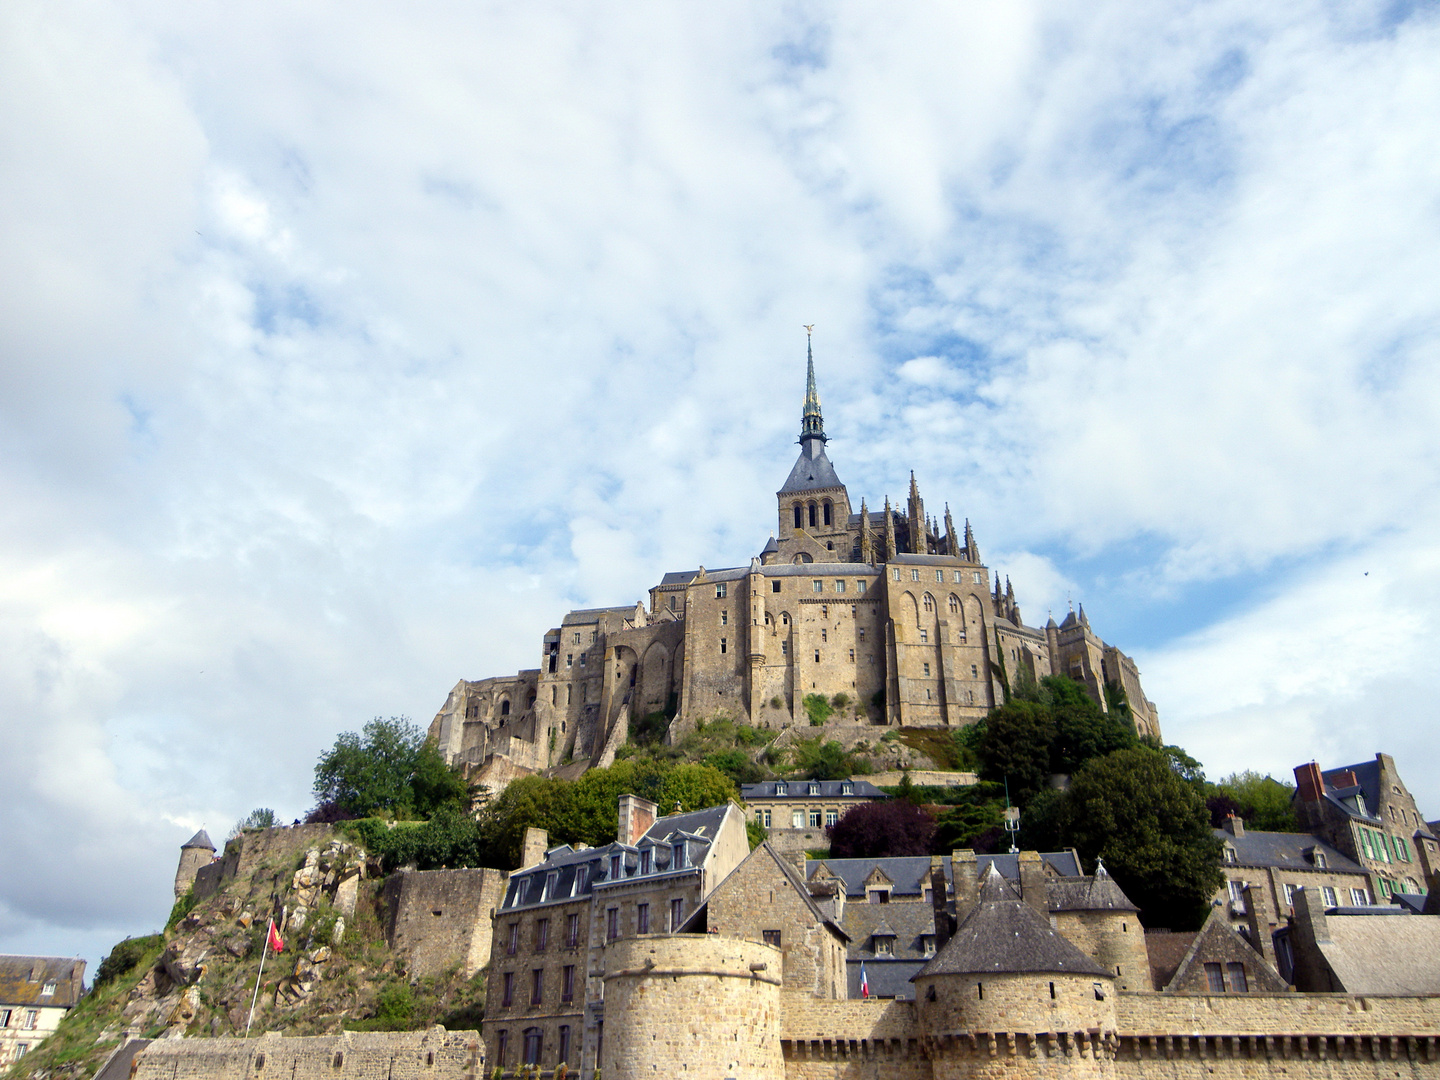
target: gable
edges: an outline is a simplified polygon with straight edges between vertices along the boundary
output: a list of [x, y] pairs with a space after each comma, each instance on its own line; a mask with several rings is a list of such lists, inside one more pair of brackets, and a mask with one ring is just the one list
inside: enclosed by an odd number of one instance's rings
[[[1219, 908], [1212, 910], [1203, 928], [1194, 938], [1171, 979], [1163, 988], [1167, 992], [1204, 993], [1283, 992], [1288, 985], [1275, 969], [1232, 927]], [[1223, 986], [1223, 991], [1211, 985], [1212, 977], [1218, 977]]]

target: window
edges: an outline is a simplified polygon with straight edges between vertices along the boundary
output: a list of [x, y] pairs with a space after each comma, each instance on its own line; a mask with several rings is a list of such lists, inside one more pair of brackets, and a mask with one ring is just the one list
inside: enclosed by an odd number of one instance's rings
[[1223, 968], [1219, 962], [1209, 962], [1204, 965], [1208, 989], [1212, 993], [1224, 993], [1226, 988]]
[[1353, 888], [1349, 890], [1351, 901], [1353, 906], [1368, 906], [1370, 902], [1368, 891], [1363, 888]]
[[874, 951], [876, 956], [893, 956], [893, 938], [886, 935], [876, 935], [874, 938]]
[[837, 579], [835, 583], [835, 593], [842, 594], [846, 592], [846, 582], [842, 579]]
[[821, 632], [822, 642], [828, 642], [828, 628], [822, 628]]
[[687, 866], [686, 847], [683, 841], [673, 845], [671, 869], [680, 869]]
[[771, 810], [767, 808], [759, 812], [763, 815], [763, 824], [766, 829], [771, 828]]
[[610, 875], [611, 880], [616, 880], [621, 877], [622, 863], [622, 855], [612, 855], [610, 861]]
[[850, 780], [841, 781], [841, 790], [840, 794], [843, 796], [849, 796], [853, 795], [853, 784]]
[[619, 936], [618, 907], [612, 907], [607, 910], [607, 941], [611, 941], [616, 940]]
[[822, 604], [821, 609], [821, 614], [823, 619], [828, 619], [828, 604]]
[[571, 1028], [567, 1025], [561, 1025], [558, 1030], [558, 1062], [568, 1063], [570, 1059], [571, 1043]]
[[[575, 880], [575, 895], [580, 895], [584, 893], [588, 882], [589, 866], [583, 865], [577, 868]], [[571, 916], [571, 918], [578, 918], [578, 916]]]
[[1244, 883], [1233, 879], [1228, 882], [1228, 888], [1229, 898], [1232, 904], [1240, 905], [1237, 909], [1237, 913], [1243, 913], [1244, 891]]
[[595, 644], [598, 638], [598, 631], [593, 631], [593, 629], [590, 633], [590, 644]]
[[581, 635], [579, 631], [573, 633], [573, 643], [577, 645], [581, 643]]
[[726, 598], [727, 594], [727, 583], [717, 583], [715, 594], [717, 598]]
[[901, 580], [901, 573], [899, 567], [895, 568], [892, 568], [892, 579], [897, 582]]
[[817, 508], [816, 503], [812, 502], [808, 504], [808, 524], [812, 527], [816, 526], [817, 522]]
[[56, 991], [57, 985], [55, 981], [46, 981], [43, 985], [39, 996], [53, 996]]
[[935, 952], [935, 939], [933, 935], [927, 934], [921, 936], [920, 941], [922, 954], [926, 956], [933, 956]]
[[1313, 862], [1316, 867], [1322, 869], [1327, 868], [1328, 864], [1326, 856], [1322, 851], [1316, 849], [1314, 852]]
[[948, 599], [948, 609], [950, 614], [957, 614], [959, 610], [959, 602], [957, 597], [953, 594], [951, 594]]
[[925, 677], [929, 677], [931, 673], [929, 663], [923, 663], [923, 673]]
[[788, 656], [788, 641], [782, 639], [781, 644], [781, 650], [782, 656]]
[[820, 786], [818, 782], [810, 782], [807, 788], [807, 794], [811, 796], [817, 796], [821, 794]]
[[821, 825], [821, 811], [817, 809], [809, 811], [809, 826], [812, 828], [819, 828]]
[[502, 1029], [497, 1034], [496, 1064], [503, 1067], [506, 1060], [508, 1048], [508, 1031]]
[[585, 653], [581, 653], [579, 660], [579, 666], [583, 667], [586, 666], [587, 660], [587, 656]]
[[682, 898], [675, 898], [670, 901], [670, 926], [671, 932], [678, 932], [683, 920], [684, 902]]
[[1337, 906], [1337, 897], [1334, 888], [1327, 886], [1322, 886], [1322, 893], [1323, 901], [1326, 907], [1333, 907]]
[[928, 644], [928, 630], [923, 628], [919, 630], [920, 643], [924, 644]]
[[823, 580], [812, 580], [812, 592], [818, 594], [823, 592]]
[[566, 667], [569, 668], [573, 666], [573, 653], [571, 654], [566, 654]]
[[549, 918], [541, 918], [536, 920], [535, 929], [535, 947], [536, 951], [541, 951], [545, 950], [548, 944], [548, 930]]
[[866, 593], [867, 585], [866, 581], [856, 581], [856, 592], [862, 595]]
[[777, 929], [770, 930], [762, 930], [762, 937], [764, 943], [778, 948], [781, 947], [781, 931]]
[[651, 873], [653, 856], [652, 849], [646, 848], [641, 851], [639, 855], [639, 873], [643, 875]]
[[793, 522], [794, 528], [798, 529], [803, 527], [803, 510], [801, 504], [797, 503], [793, 507]]
[[8, 1027], [10, 1022], [12, 1011], [8, 1009], [0, 1009], [0, 1028]]
[[972, 574], [972, 579], [974, 584], [982, 584], [982, 574], [978, 571], [974, 571]]
[[514, 972], [504, 972], [502, 979], [502, 1006], [509, 1007], [513, 1001], [513, 986]]
[[1295, 885], [1287, 883], [1283, 885], [1284, 897], [1284, 901], [1286, 905], [1293, 908], [1294, 904], [1294, 899]]
[[720, 617], [720, 625], [724, 626], [728, 625], [728, 610], [722, 610]]
[[865, 635], [866, 633], [865, 628], [862, 627], [857, 629], [858, 640], [863, 642], [866, 638]]
[[826, 827], [834, 826], [838, 821], [838, 811], [834, 809], [829, 809], [825, 811], [825, 823]]
[[821, 662], [821, 655], [819, 650], [814, 651], [814, 659], [816, 663]]
[[1235, 851], [1232, 847], [1226, 846], [1223, 850], [1223, 859], [1226, 864], [1235, 864], [1237, 860], [1237, 855]]
[[976, 664], [971, 664], [971, 670], [972, 678], [978, 678], [978, 668]]
[[1228, 962], [1226, 966], [1231, 991], [1238, 993], [1248, 993], [1248, 981], [1243, 963], [1238, 962]]
[[568, 948], [574, 948], [578, 947], [580, 934], [580, 916], [577, 914], [570, 914], [567, 918], [567, 932], [566, 943]]
[[637, 934], [649, 934], [649, 903], [641, 903], [637, 905], [637, 911], [636, 930]]
[[1410, 862], [1411, 860], [1407, 843], [1402, 837], [1394, 837], [1393, 842], [1397, 856], [1404, 862]]
[[803, 828], [805, 819], [803, 810], [799, 809], [793, 809], [791, 815], [792, 819], [791, 828]]
[[517, 952], [518, 945], [519, 921], [510, 923], [507, 944], [507, 955], [513, 955]]
[[678, 610], [678, 603], [679, 597], [672, 593], [669, 598], [669, 611], [674, 612]]
[[542, 1033], [540, 1028], [529, 1028], [524, 1031], [524, 1065], [538, 1065], [540, 1061], [542, 1044]]
[[910, 580], [917, 582], [920, 580], [920, 570], [917, 568], [912, 568], [910, 575]]
[[828, 500], [823, 503], [823, 521], [824, 525], [828, 526], [832, 524], [832, 503]]
[[775, 792], [776, 796], [784, 796], [788, 794], [788, 785], [782, 781], [778, 781], [775, 786]]
[[723, 637], [720, 640], [720, 654], [726, 654], [728, 650], [727, 638]]
[[562, 987], [561, 998], [562, 1002], [573, 1002], [575, 977], [574, 979], [575, 965], [567, 965], [562, 968]]
[[855, 659], [855, 652], [853, 648], [848, 651], [849, 655], [849, 662], [854, 663]]
[[530, 1000], [530, 1005], [538, 1005], [542, 1003], [543, 997], [543, 969], [532, 969], [532, 990]]

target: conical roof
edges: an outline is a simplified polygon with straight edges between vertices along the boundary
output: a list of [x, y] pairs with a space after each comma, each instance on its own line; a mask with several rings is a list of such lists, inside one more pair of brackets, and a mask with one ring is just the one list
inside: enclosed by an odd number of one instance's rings
[[1106, 910], [1138, 912], [1138, 907], [1131, 902], [1101, 863], [1097, 863], [1096, 873], [1090, 878], [1072, 878], [1050, 881], [1049, 906], [1051, 911], [1076, 910]]
[[188, 841], [182, 846], [182, 850], [189, 848], [203, 848], [214, 852], [216, 849], [205, 830], [202, 828]]
[[979, 902], [959, 926], [949, 942], [911, 979], [940, 974], [1060, 973], [1110, 977], [1110, 973], [1049, 926], [1047, 920], [1023, 902], [992, 864], [981, 882]]
[[843, 487], [821, 443], [816, 439], [808, 439], [788, 477], [778, 494]]

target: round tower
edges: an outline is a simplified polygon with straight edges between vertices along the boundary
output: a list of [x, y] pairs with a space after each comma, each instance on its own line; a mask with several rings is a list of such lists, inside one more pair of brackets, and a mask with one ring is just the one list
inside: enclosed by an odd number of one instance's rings
[[216, 850], [203, 827], [188, 841], [182, 847], [173, 890], [177, 899], [185, 895], [192, 884], [198, 871], [201, 867], [209, 864]]
[[780, 1045], [781, 951], [773, 946], [705, 934], [625, 937], [609, 943], [604, 950], [605, 1029], [600, 1065], [604, 1077], [667, 1077], [683, 1075], [691, 1080], [772, 1080], [785, 1074]]
[[1070, 878], [1052, 882], [1050, 888], [1050, 908], [1056, 927], [1064, 936], [1111, 973], [1120, 991], [1147, 991], [1152, 988], [1147, 948], [1138, 910], [1104, 868], [1103, 863], [1098, 863], [1092, 878]]
[[917, 1015], [936, 1080], [961, 1080], [1013, 1071], [1018, 1058], [1047, 1059], [1048, 1066], [1083, 1076], [1112, 1076], [1116, 1036], [1115, 984], [1112, 975], [1048, 925], [1048, 921], [1020, 898], [992, 865], [981, 883], [979, 902], [948, 943], [915, 977]]

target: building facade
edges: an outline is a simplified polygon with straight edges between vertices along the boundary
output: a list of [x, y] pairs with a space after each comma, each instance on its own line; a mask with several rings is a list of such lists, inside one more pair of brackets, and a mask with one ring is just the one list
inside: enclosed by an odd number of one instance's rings
[[812, 359], [808, 357], [799, 456], [776, 495], [776, 532], [746, 566], [666, 572], [641, 604], [572, 612], [543, 636], [537, 667], [510, 676], [459, 682], [429, 728], [448, 760], [468, 766], [473, 778], [498, 790], [516, 776], [539, 770], [609, 765], [632, 720], [657, 713], [674, 718], [669, 737], [676, 738], [698, 720], [719, 713], [768, 729], [806, 721], [805, 698], [810, 694], [841, 702], [845, 717], [859, 723], [953, 727], [974, 723], [1001, 701], [1011, 678], [1063, 674], [1078, 680], [1107, 713], [1123, 702], [1136, 732], [1159, 738], [1158, 713], [1144, 693], [1135, 662], [1094, 634], [1083, 608], [1040, 628], [1025, 624], [1012, 587], [984, 563], [969, 521], [958, 527], [948, 506], [938, 515], [928, 512], [913, 473], [904, 505], [871, 509], [863, 497], [857, 508], [830, 460]]
[[34, 1049], [57, 1028], [66, 1013], [78, 1003], [84, 990], [83, 981], [86, 964], [81, 959], [8, 955], [0, 957], [0, 1069], [5, 1069]]
[[781, 852], [797, 852], [829, 846], [826, 831], [852, 806], [889, 799], [888, 795], [867, 780], [851, 779], [830, 781], [810, 780], [779, 780], [740, 785], [741, 796], [754, 822], [768, 831], [770, 843]]

